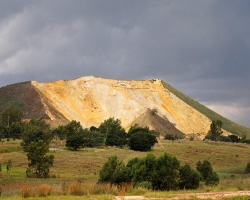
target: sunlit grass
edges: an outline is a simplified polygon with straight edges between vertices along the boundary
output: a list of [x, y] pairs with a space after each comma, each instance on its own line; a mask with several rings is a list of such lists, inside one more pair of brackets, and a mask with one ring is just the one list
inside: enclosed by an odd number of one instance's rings
[[[67, 150], [66, 148], [56, 151], [50, 151], [49, 154], [55, 155], [54, 165], [51, 169], [51, 174], [57, 178], [41, 179], [27, 178], [25, 173], [28, 163], [26, 153], [22, 151], [18, 151], [0, 154], [0, 162], [2, 165], [2, 171], [0, 175], [0, 185], [3, 197], [14, 196], [21, 196], [20, 188], [25, 186], [38, 188], [42, 184], [48, 184], [61, 189], [62, 184], [70, 186], [70, 185], [79, 181], [86, 186], [96, 187], [99, 176], [100, 169], [110, 156], [117, 155], [119, 159], [126, 163], [131, 159], [135, 157], [144, 157], [148, 154], [151, 153], [157, 156], [161, 155], [165, 152], [177, 157], [181, 162], [182, 165], [186, 163], [195, 168], [198, 161], [206, 159], [210, 161], [214, 169], [218, 173], [221, 180], [219, 185], [215, 187], [208, 187], [203, 185], [194, 192], [221, 191], [227, 191], [250, 190], [250, 175], [244, 174], [245, 165], [249, 162], [250, 149], [250, 145], [242, 144], [235, 144], [216, 142], [190, 141], [170, 141], [162, 140], [149, 152], [141, 152], [133, 151], [127, 148], [104, 147], [102, 148], [86, 148], [75, 152]], [[149, 191], [143, 188], [135, 188], [125, 192], [129, 195], [147, 195]], [[6, 165], [9, 159], [11, 159], [13, 166], [7, 174]], [[20, 142], [14, 141], [9, 148], [19, 146]], [[57, 193], [52, 191], [52, 195], [60, 195], [61, 193]], [[156, 195], [158, 192], [152, 192], [152, 195]], [[167, 196], [172, 194], [168, 192]], [[183, 191], [176, 191], [180, 193]], [[193, 192], [191, 191], [184, 191], [186, 192]], [[159, 195], [166, 193], [159, 193]]]

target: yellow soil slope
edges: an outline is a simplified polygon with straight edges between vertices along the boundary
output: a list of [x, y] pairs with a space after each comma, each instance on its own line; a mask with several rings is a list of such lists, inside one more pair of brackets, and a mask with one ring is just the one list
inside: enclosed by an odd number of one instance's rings
[[[172, 123], [182, 132], [186, 134], [199, 133], [203, 135], [208, 132], [211, 122], [207, 117], [191, 107], [177, 97], [172, 93], [163, 87], [160, 80], [125, 81], [99, 78], [89, 76], [67, 81], [61, 80], [53, 82], [43, 83], [32, 81], [32, 84], [44, 95], [49, 99], [55, 108], [69, 120], [75, 120], [80, 121], [83, 127], [97, 126], [106, 119], [113, 117], [121, 120], [123, 127], [128, 128], [135, 120], [149, 109], [157, 109], [158, 113], [162, 118], [166, 118]], [[52, 121], [57, 118], [47, 109], [46, 111]], [[49, 106], [43, 101], [45, 109]]]

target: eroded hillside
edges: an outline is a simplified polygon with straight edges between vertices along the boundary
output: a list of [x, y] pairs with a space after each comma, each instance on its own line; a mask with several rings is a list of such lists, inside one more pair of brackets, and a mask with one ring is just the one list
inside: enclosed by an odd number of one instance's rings
[[[32, 81], [32, 85], [41, 93], [42, 101], [46, 110], [46, 114], [53, 120], [58, 119], [49, 108], [51, 106], [64, 116], [68, 121], [75, 120], [80, 121], [84, 127], [97, 126], [107, 118], [112, 117], [120, 119], [124, 127], [128, 128], [141, 116], [148, 111], [146, 109], [157, 109], [157, 114], [162, 118], [167, 120], [173, 124], [177, 129], [186, 134], [199, 133], [205, 135], [208, 131], [211, 123], [210, 119], [180, 99], [167, 89], [163, 87], [162, 82], [158, 80], [126, 81], [98, 78], [90, 76], [67, 81], [61, 80], [53, 82], [43, 83]], [[51, 104], [50, 106], [46, 104]]]

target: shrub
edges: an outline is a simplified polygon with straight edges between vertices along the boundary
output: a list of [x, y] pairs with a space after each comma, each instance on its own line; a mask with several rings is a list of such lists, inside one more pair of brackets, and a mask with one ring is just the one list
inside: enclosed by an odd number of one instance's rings
[[208, 185], [218, 185], [219, 183], [219, 178], [217, 173], [215, 172], [214, 172], [210, 174], [209, 175], [205, 181], [205, 184]]
[[75, 135], [71, 135], [67, 137], [66, 143], [66, 147], [73, 149], [75, 151], [76, 151], [81, 148], [83, 147], [84, 141], [83, 136], [80, 134], [73, 134]]
[[247, 165], [245, 169], [245, 173], [250, 173], [250, 160], [247, 164]]
[[152, 154], [148, 154], [145, 158], [135, 159], [130, 160], [127, 165], [127, 166], [131, 166], [133, 173], [132, 172], [133, 177], [132, 179], [135, 184], [138, 185], [139, 183], [146, 182], [150, 182], [151, 185], [152, 179], [152, 174], [153, 174], [156, 163], [156, 157]]
[[38, 196], [41, 197], [46, 197], [50, 195], [52, 190], [52, 187], [46, 184], [43, 184], [39, 186], [38, 189]]
[[45, 142], [41, 140], [37, 142], [31, 142], [28, 148], [28, 151], [27, 155], [29, 163], [28, 164], [28, 168], [26, 171], [26, 175], [29, 177], [44, 178], [48, 178], [49, 176], [49, 168], [53, 166], [54, 156], [52, 155], [47, 155], [47, 153], [49, 150], [49, 144], [45, 143]]
[[63, 195], [67, 195], [68, 189], [69, 189], [67, 184], [64, 182], [63, 182], [61, 186], [61, 190]]
[[98, 129], [99, 129], [101, 133], [106, 135], [107, 136], [105, 144], [109, 146], [117, 146], [121, 147], [127, 144], [126, 135], [125, 129], [121, 126], [121, 121], [118, 119], [110, 118], [101, 123], [101, 124]]
[[82, 134], [83, 140], [83, 147], [89, 147], [91, 148], [103, 146], [105, 142], [105, 137], [106, 139], [105, 135], [99, 132], [84, 130]]
[[199, 161], [196, 168], [200, 173], [202, 177], [202, 179], [205, 183], [207, 185], [217, 185], [219, 182], [219, 178], [217, 173], [213, 171], [213, 169], [210, 162], [208, 160], [204, 160], [203, 163]]
[[156, 115], [158, 112], [159, 111], [155, 108], [151, 110], [151, 114], [154, 115]]
[[79, 196], [80, 196], [84, 195], [84, 191], [81, 183], [76, 183], [71, 185], [70, 184], [69, 191], [70, 195]]
[[156, 138], [152, 133], [143, 131], [139, 131], [131, 135], [128, 142], [128, 146], [133, 150], [142, 151], [149, 151], [156, 142], [157, 144], [157, 140]]
[[21, 190], [21, 194], [23, 198], [25, 198], [34, 197], [35, 195], [35, 194], [32, 188], [28, 187], [23, 187]]
[[179, 173], [180, 163], [178, 159], [166, 153], [164, 155], [159, 157], [156, 161], [153, 173], [152, 174], [152, 186], [154, 190], [173, 190], [177, 188], [178, 187]]
[[129, 182], [130, 172], [129, 168], [126, 168], [123, 162], [118, 160], [117, 156], [113, 156], [108, 159], [108, 160], [103, 166], [99, 174], [99, 183], [110, 183], [111, 185], [114, 184], [121, 184], [127, 182]]
[[181, 189], [195, 189], [199, 187], [199, 185], [201, 178], [200, 174], [196, 171], [192, 169], [191, 169], [190, 165], [186, 164], [187, 165], [182, 166], [179, 171], [180, 175], [180, 181], [179, 185]]
[[[177, 140], [185, 138], [184, 137], [179, 135], [174, 134], [176, 135], [170, 134], [166, 134], [164, 138], [166, 139], [164, 140]], [[194, 140], [194, 137], [190, 137], [193, 138]]]

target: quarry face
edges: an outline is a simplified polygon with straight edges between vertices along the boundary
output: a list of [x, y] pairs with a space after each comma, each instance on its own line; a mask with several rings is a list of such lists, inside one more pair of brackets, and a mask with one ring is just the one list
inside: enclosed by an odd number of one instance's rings
[[202, 135], [206, 135], [210, 128], [211, 120], [184, 102], [164, 87], [161, 80], [133, 80], [129, 81], [125, 80], [118, 80], [98, 78], [91, 76], [66, 81], [62, 80], [53, 82], [41, 83], [32, 80], [32, 85], [38, 90], [41, 95], [42, 101], [47, 114], [51, 120], [56, 120], [56, 118], [47, 105], [49, 100], [50, 104], [67, 119], [70, 121], [73, 120], [79, 121], [83, 127], [99, 126], [104, 120], [113, 117], [116, 119], [120, 119], [124, 128], [128, 129], [134, 121], [142, 115], [149, 109], [156, 109], [158, 115], [172, 123], [178, 129], [185, 134], [198, 133]]

